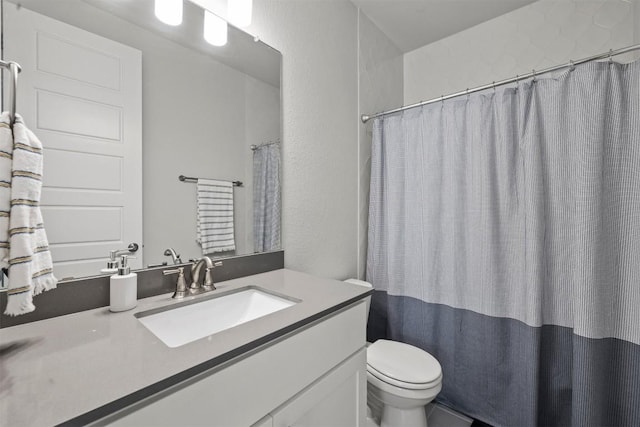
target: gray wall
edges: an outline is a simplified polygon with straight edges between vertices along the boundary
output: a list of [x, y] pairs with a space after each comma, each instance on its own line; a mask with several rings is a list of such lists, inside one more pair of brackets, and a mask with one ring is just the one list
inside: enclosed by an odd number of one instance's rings
[[[363, 13], [359, 11], [359, 53], [359, 111], [363, 114], [370, 114], [398, 107], [403, 104], [403, 54], [379, 28]], [[358, 175], [359, 198], [358, 203], [358, 278], [364, 279], [366, 266], [369, 198], [369, 191], [371, 160], [372, 120], [365, 125], [358, 121], [359, 144]]]

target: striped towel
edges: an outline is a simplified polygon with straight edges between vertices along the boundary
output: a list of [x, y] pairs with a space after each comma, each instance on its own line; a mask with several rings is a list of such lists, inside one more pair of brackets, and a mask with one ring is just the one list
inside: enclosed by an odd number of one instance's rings
[[231, 251], [235, 250], [233, 186], [232, 182], [203, 179], [198, 179], [197, 184], [197, 239], [202, 248], [203, 255], [218, 252]]
[[21, 117], [17, 114], [12, 133], [8, 113], [1, 113], [0, 122], [0, 267], [9, 269], [8, 301], [5, 314], [10, 315], [21, 315], [35, 310], [32, 300], [33, 296], [56, 287], [57, 281], [52, 272], [52, 260], [39, 206], [43, 160], [42, 159], [42, 144], [33, 133], [26, 128]]

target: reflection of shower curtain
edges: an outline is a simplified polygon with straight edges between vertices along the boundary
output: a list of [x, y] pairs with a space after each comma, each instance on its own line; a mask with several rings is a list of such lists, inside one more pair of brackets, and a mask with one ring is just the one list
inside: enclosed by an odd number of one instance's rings
[[369, 339], [385, 336], [422, 347], [434, 355], [443, 366], [443, 388], [438, 400], [495, 426], [574, 425], [640, 426], [640, 61], [627, 65], [589, 62], [559, 77], [521, 84], [518, 90], [511, 89], [434, 104], [374, 121], [367, 277], [375, 286]]
[[253, 152], [253, 188], [254, 234], [254, 252], [260, 252], [280, 249], [281, 204], [280, 199], [280, 148], [278, 143], [259, 146]]

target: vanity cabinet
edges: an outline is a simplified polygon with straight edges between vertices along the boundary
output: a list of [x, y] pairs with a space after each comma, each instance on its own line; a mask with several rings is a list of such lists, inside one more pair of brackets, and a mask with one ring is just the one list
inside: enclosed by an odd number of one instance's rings
[[336, 312], [328, 315], [272, 341], [98, 421], [95, 425], [132, 426], [148, 425], [161, 426], [190, 425], [259, 427], [312, 426], [352, 427], [366, 425], [366, 357], [365, 342], [366, 308], [363, 300]]
[[[366, 372], [364, 368], [366, 364], [366, 350], [362, 349], [354, 355], [282, 406], [272, 413], [273, 419], [273, 427], [290, 427], [299, 426], [312, 427], [343, 426], [347, 427], [364, 425], [359, 421], [366, 419], [366, 411], [362, 413], [359, 402], [365, 401], [366, 407]], [[360, 396], [360, 391], [365, 391], [364, 395]]]

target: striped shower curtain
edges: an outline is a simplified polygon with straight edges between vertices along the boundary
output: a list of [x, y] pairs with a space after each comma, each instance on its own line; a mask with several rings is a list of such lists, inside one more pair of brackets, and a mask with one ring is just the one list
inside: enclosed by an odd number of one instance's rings
[[281, 203], [280, 172], [280, 147], [278, 142], [255, 147], [253, 154], [253, 224], [254, 252], [261, 252], [281, 249]]
[[375, 287], [368, 339], [386, 337], [419, 346], [434, 355], [443, 366], [443, 388], [437, 400], [462, 412], [496, 426], [640, 426], [640, 62], [625, 65], [592, 62], [553, 78], [521, 83], [519, 87], [465, 97], [410, 110], [374, 121], [367, 278]]

